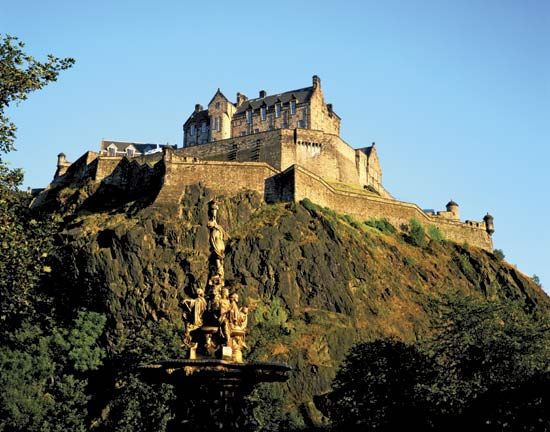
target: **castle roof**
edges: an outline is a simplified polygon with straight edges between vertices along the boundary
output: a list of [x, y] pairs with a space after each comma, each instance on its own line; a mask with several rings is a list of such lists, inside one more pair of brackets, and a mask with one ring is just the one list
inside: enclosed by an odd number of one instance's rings
[[205, 121], [208, 125], [209, 119], [208, 110], [203, 110], [199, 111], [194, 111], [186, 121], [184, 124], [184, 126], [188, 124], [190, 121], [197, 122]]
[[151, 152], [158, 151], [165, 147], [174, 148], [175, 146], [167, 144], [141, 143], [128, 142], [124, 142], [108, 140], [103, 140], [101, 143], [101, 150], [105, 150], [109, 147], [113, 145], [115, 146], [118, 152], [125, 152], [129, 146], [133, 146], [136, 150], [142, 154], [146, 154]]
[[268, 108], [273, 106], [277, 103], [281, 103], [285, 104], [290, 102], [291, 100], [295, 99], [297, 104], [307, 102], [310, 98], [313, 91], [313, 86], [304, 88], [293, 90], [282, 93], [266, 96], [262, 98], [250, 99], [245, 102], [237, 108], [235, 115], [244, 114], [247, 110], [251, 109], [255, 110], [260, 108], [261, 106], [265, 106]]
[[458, 204], [451, 199], [447, 204], [446, 206], [448, 207], [451, 206], [457, 206], [458, 208]]

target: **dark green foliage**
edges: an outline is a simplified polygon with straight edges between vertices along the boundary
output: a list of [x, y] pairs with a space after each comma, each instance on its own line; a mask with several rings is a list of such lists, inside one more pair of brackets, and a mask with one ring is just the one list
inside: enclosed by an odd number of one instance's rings
[[[29, 55], [23, 52], [24, 44], [15, 37], [7, 35], [0, 35], [0, 153], [14, 150], [16, 127], [5, 114], [5, 110], [10, 103], [26, 100], [29, 93], [41, 89], [49, 83], [55, 81], [60, 71], [70, 68], [74, 64], [74, 60], [69, 58], [61, 59], [49, 55], [46, 62], [39, 62]], [[0, 175], [0, 181], [4, 180]]]
[[505, 256], [504, 252], [500, 249], [494, 249], [493, 253], [496, 258], [500, 261], [504, 260]]
[[410, 224], [409, 234], [407, 239], [412, 245], [420, 247], [425, 247], [427, 244], [426, 234], [424, 228], [420, 222], [416, 219], [411, 219]]
[[334, 382], [334, 389], [328, 398], [327, 407], [338, 430], [399, 430], [404, 429], [444, 431], [474, 430], [479, 431], [546, 431], [550, 426], [550, 413], [547, 408], [550, 403], [549, 379], [550, 353], [550, 321], [548, 315], [529, 315], [519, 305], [508, 301], [489, 301], [468, 297], [460, 293], [451, 293], [431, 304], [434, 312], [433, 336], [414, 346], [391, 340], [383, 340], [357, 345], [348, 355]]
[[395, 234], [397, 231], [395, 227], [385, 218], [377, 219], [373, 218], [364, 222], [365, 224], [366, 225], [375, 228], [384, 233], [389, 234]]
[[336, 376], [328, 403], [329, 411], [336, 430], [360, 431], [428, 430], [433, 416], [431, 412], [432, 406], [427, 383], [434, 379], [434, 367], [431, 359], [419, 351], [417, 347], [392, 339], [385, 339], [359, 344], [350, 351], [342, 367]]
[[88, 372], [98, 368], [106, 352], [97, 344], [106, 320], [103, 316], [93, 312], [80, 312], [70, 328], [55, 327], [46, 333], [36, 324], [23, 323], [19, 328], [9, 335], [0, 350], [0, 430], [19, 431], [66, 431], [86, 431], [87, 404], [90, 398], [87, 392]]

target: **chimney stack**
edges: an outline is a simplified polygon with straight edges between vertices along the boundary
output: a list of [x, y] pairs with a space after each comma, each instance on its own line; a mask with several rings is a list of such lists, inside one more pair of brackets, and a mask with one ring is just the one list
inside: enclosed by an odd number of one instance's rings
[[259, 97], [261, 98], [265, 98], [266, 96], [266, 91], [264, 90], [260, 90], [259, 93]]
[[314, 90], [321, 87], [321, 81], [318, 75], [313, 75], [312, 80]]
[[199, 104], [196, 104], [195, 107], [195, 112], [198, 112], [203, 110], [203, 106]]
[[237, 93], [236, 102], [236, 106], [238, 107], [244, 103], [248, 99], [245, 95], [238, 92]]

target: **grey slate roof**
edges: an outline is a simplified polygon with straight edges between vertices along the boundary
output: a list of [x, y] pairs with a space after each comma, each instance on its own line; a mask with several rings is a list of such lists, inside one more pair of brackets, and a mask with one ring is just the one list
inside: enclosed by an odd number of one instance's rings
[[184, 126], [188, 124], [188, 123], [192, 121], [195, 122], [199, 122], [204, 121], [208, 124], [209, 123], [209, 119], [208, 110], [203, 110], [198, 112], [194, 111], [187, 120], [184, 124]]
[[235, 115], [243, 114], [249, 109], [251, 108], [255, 110], [264, 105], [268, 107], [273, 107], [276, 103], [281, 102], [285, 104], [288, 103], [295, 98], [297, 104], [303, 103], [309, 100], [313, 91], [313, 87], [307, 87], [301, 89], [293, 90], [278, 94], [273, 95], [269, 95], [263, 98], [249, 99], [236, 109]]

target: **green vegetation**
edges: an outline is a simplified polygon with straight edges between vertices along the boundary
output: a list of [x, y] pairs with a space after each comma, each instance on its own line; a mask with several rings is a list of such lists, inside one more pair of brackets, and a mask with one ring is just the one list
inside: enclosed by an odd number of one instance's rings
[[425, 231], [421, 223], [416, 219], [411, 219], [409, 229], [409, 234], [407, 239], [412, 245], [420, 247], [425, 247], [427, 244], [427, 240]]
[[392, 235], [396, 233], [397, 231], [395, 227], [385, 218], [377, 219], [373, 218], [366, 221], [365, 220], [365, 225], [372, 227], [380, 231], [380, 232]]
[[500, 261], [504, 260], [505, 256], [504, 252], [500, 249], [495, 249], [493, 252], [494, 256]]
[[434, 225], [429, 225], [427, 231], [427, 233], [430, 239], [436, 242], [441, 242], [445, 240], [444, 236], [440, 229]]
[[506, 301], [489, 301], [453, 293], [432, 304], [435, 310], [432, 337], [415, 344], [407, 344], [394, 339], [384, 339], [357, 345], [349, 353], [334, 382], [333, 391], [328, 398], [328, 406], [337, 430], [393, 431], [403, 429], [443, 431], [465, 430], [488, 431], [542, 431], [550, 428], [550, 414], [546, 408], [550, 400], [548, 389], [550, 382], [550, 322], [547, 316], [529, 316], [519, 305]]

